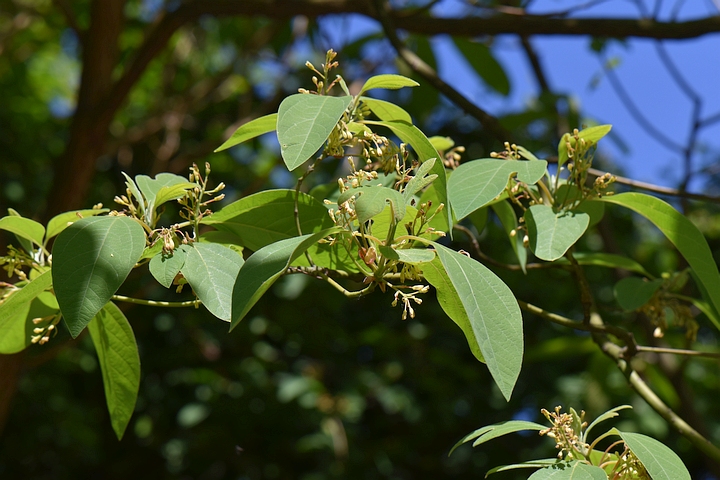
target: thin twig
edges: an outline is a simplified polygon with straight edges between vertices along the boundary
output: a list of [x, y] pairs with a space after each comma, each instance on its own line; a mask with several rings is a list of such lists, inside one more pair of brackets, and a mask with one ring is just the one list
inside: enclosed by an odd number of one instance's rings
[[196, 300], [177, 302], [173, 302], [149, 300], [134, 298], [121, 295], [113, 295], [111, 298], [112, 300], [135, 304], [159, 307], [196, 307], [202, 304], [201, 300]]
[[[720, 204], [720, 197], [686, 192], [676, 189], [657, 185], [645, 182], [635, 180], [625, 177], [614, 175], [613, 176], [616, 182], [636, 188], [664, 195], [684, 198]], [[592, 168], [588, 169], [588, 171], [591, 175], [599, 177], [609, 173]]]
[[637, 349], [638, 352], [658, 353], [662, 353], [679, 355], [690, 356], [705, 357], [716, 358], [720, 358], [720, 353], [714, 352], [704, 352], [692, 350], [680, 349], [658, 347], [654, 347], [638, 346]]

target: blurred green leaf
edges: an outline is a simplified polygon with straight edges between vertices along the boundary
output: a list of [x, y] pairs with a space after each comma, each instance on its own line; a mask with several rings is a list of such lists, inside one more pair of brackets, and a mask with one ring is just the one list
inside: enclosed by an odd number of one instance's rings
[[52, 272], [47, 271], [7, 297], [0, 302], [0, 354], [11, 354], [21, 351], [29, 345], [30, 341], [29, 330], [32, 331], [32, 325], [28, 318], [33, 300], [52, 285]]
[[644, 279], [636, 277], [628, 277], [622, 279], [615, 284], [614, 291], [615, 297], [620, 307], [627, 311], [633, 311], [639, 309], [649, 301], [662, 284], [662, 280], [653, 280], [647, 281]]
[[497, 92], [504, 96], [510, 95], [510, 82], [501, 64], [497, 61], [489, 47], [483, 43], [476, 42], [459, 37], [453, 37], [453, 41], [458, 49], [468, 62], [479, 75], [485, 83]]
[[377, 88], [386, 89], [399, 89], [405, 87], [414, 87], [419, 86], [419, 83], [411, 79], [401, 75], [391, 74], [381, 74], [372, 77], [367, 80], [357, 95], [362, 95], [368, 90]]
[[459, 446], [468, 442], [473, 441], [473, 448], [493, 439], [512, 433], [529, 430], [536, 431], [546, 430], [549, 427], [534, 422], [514, 420], [502, 422], [492, 425], [482, 427], [469, 434], [454, 445], [449, 454], [451, 454]]

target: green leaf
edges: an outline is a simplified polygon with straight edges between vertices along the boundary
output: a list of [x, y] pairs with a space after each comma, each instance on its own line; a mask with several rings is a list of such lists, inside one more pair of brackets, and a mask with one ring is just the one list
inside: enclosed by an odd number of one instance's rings
[[[374, 217], [371, 226], [370, 233], [377, 238], [385, 240], [387, 237], [391, 224], [394, 218], [389, 205], [387, 205], [382, 212]], [[405, 207], [405, 216], [408, 220], [404, 223], [410, 223], [412, 218], [414, 220], [418, 212], [416, 208], [409, 205]], [[399, 226], [396, 230], [396, 236], [407, 234], [405, 227]]]
[[53, 263], [52, 274], [54, 289], [63, 315], [73, 338], [77, 337], [89, 322], [112, 297], [128, 275], [144, 251], [146, 238], [144, 230], [138, 222], [128, 217], [116, 216], [101, 216], [81, 219], [66, 228], [56, 239], [53, 249]]
[[547, 169], [547, 164], [544, 160], [539, 161], [500, 160], [495, 159], [480, 159], [461, 164], [453, 173], [448, 181], [448, 194], [450, 203], [458, 220], [462, 220], [473, 211], [488, 204], [504, 191], [511, 176], [516, 174], [518, 180], [529, 184], [535, 184], [542, 178]]
[[122, 438], [134, 410], [140, 383], [140, 360], [136, 341], [131, 326], [124, 315], [117, 306], [112, 303], [107, 303], [94, 317], [87, 326], [95, 347], [101, 369], [107, 405], [113, 428], [119, 440]]
[[402, 108], [393, 103], [367, 97], [361, 97], [361, 102], [367, 106], [377, 118], [383, 121], [402, 121], [412, 125], [412, 119], [409, 113]]
[[[265, 246], [281, 240], [294, 237], [298, 235], [294, 214], [295, 190], [268, 190], [245, 197], [204, 218], [200, 223], [210, 225], [221, 231], [232, 233], [241, 239], [241, 244], [251, 250], [256, 251]], [[300, 192], [298, 200], [298, 208], [301, 227], [304, 232], [316, 232], [333, 224], [324, 205], [309, 195]]]
[[569, 143], [574, 148], [577, 142], [581, 140], [585, 141], [586, 145], [591, 146], [597, 144], [600, 139], [601, 139], [609, 133], [612, 127], [611, 125], [600, 125], [598, 126], [590, 127], [583, 130], [578, 133], [578, 141], [569, 133], [564, 134], [558, 145], [558, 168], [562, 167], [569, 159], [567, 144]]
[[416, 265], [424, 263], [432, 262], [435, 257], [435, 251], [428, 249], [413, 248], [407, 249], [397, 249], [387, 246], [379, 246], [379, 250], [385, 257], [408, 264]]
[[456, 46], [473, 68], [486, 83], [497, 92], [504, 96], [508, 95], [510, 91], [510, 84], [507, 76], [503, 68], [493, 55], [489, 47], [483, 43], [475, 42], [459, 37], [452, 37]]
[[699, 282], [708, 294], [708, 300], [712, 302], [716, 310], [720, 311], [720, 275], [711, 251], [703, 235], [691, 221], [664, 201], [648, 195], [637, 193], [624, 193], [603, 198], [602, 201], [623, 206], [636, 212], [648, 219], [670, 240], [680, 252], [693, 270]]
[[617, 282], [614, 288], [615, 297], [620, 307], [627, 311], [633, 311], [639, 309], [649, 301], [653, 295], [662, 285], [663, 281], [658, 279], [648, 281], [644, 279], [636, 277], [628, 277]]
[[2, 229], [13, 233], [18, 236], [31, 241], [39, 246], [43, 246], [43, 238], [45, 234], [45, 229], [43, 225], [35, 221], [28, 218], [17, 216], [7, 216], [0, 219], [0, 229]]
[[[440, 155], [421, 130], [411, 124], [400, 121], [394, 121], [372, 122], [365, 123], [375, 124], [384, 126], [388, 128], [403, 142], [412, 146], [418, 159], [421, 163], [431, 159], [441, 159]], [[449, 232], [452, 221], [451, 213], [448, 203], [448, 191], [446, 175], [444, 166], [442, 162], [436, 161], [429, 173], [437, 175], [437, 181], [433, 183], [437, 197], [439, 202], [445, 204], [447, 213], [442, 217], [437, 217], [444, 222], [439, 230]]]
[[577, 461], [579, 462], [564, 462], [552, 465], [537, 471], [530, 476], [527, 480], [607, 480], [608, 476], [602, 468]]
[[349, 96], [335, 97], [306, 94], [295, 94], [284, 99], [279, 107], [277, 123], [277, 133], [281, 148], [281, 154], [287, 167], [291, 171], [302, 165], [316, 152], [321, 148], [353, 99]]
[[231, 310], [233, 285], [244, 262], [242, 257], [236, 252], [225, 246], [218, 244], [196, 242], [189, 246], [184, 264], [181, 269], [183, 275], [195, 293], [209, 311], [218, 318], [227, 321], [231, 320]]
[[[616, 268], [634, 272], [650, 278], [652, 275], [645, 270], [644, 267], [634, 260], [620, 255], [604, 253], [588, 253], [578, 252], [573, 254], [580, 265], [595, 266], [610, 268]], [[568, 260], [564, 258], [557, 259], [557, 264], [571, 264]]]
[[146, 221], [152, 226], [156, 220], [155, 213], [155, 209], [164, 203], [184, 196], [187, 190], [198, 186], [197, 184], [189, 182], [186, 178], [170, 173], [159, 173], [154, 179], [145, 175], [139, 175], [135, 177], [135, 181], [146, 201]]
[[548, 261], [553, 261], [563, 256], [566, 252], [585, 232], [589, 223], [589, 215], [581, 212], [561, 212], [555, 213], [552, 208], [546, 205], [533, 205], [528, 210], [525, 217], [531, 249], [538, 258]]
[[223, 245], [231, 249], [240, 255], [243, 255], [242, 239], [232, 233], [223, 231], [213, 230], [212, 231], [208, 231], [201, 234], [198, 240], [199, 242], [208, 243], [214, 243]]
[[249, 257], [240, 270], [235, 280], [232, 295], [232, 309], [230, 330], [234, 329], [258, 300], [285, 271], [290, 264], [310, 247], [324, 237], [344, 231], [339, 227], [335, 227], [319, 232], [282, 240], [266, 246], [259, 250]]
[[341, 205], [355, 195], [355, 209], [359, 223], [363, 224], [383, 211], [388, 201], [391, 205], [396, 223], [399, 222], [405, 217], [405, 199], [401, 193], [393, 189], [381, 186], [365, 185], [359, 187], [348, 189], [339, 196], [337, 201]]
[[482, 427], [469, 434], [454, 445], [449, 454], [450, 455], [455, 449], [461, 445], [474, 440], [473, 448], [492, 439], [512, 433], [529, 430], [539, 431], [547, 429], [548, 427], [534, 422], [515, 420], [511, 421], [506, 421], [491, 425]]
[[439, 151], [447, 151], [451, 149], [456, 143], [449, 137], [433, 136], [428, 138], [428, 139], [435, 149]]
[[379, 88], [386, 89], [399, 89], [405, 87], [414, 87], [419, 86], [419, 83], [409, 78], [395, 74], [382, 74], [371, 77], [367, 80], [361, 89], [358, 95], [361, 95], [371, 89]]
[[170, 288], [175, 278], [182, 268], [185, 263], [187, 252], [190, 247], [185, 245], [181, 245], [169, 254], [161, 252], [152, 258], [149, 263], [149, 268], [150, 272], [157, 281], [166, 288]]
[[0, 354], [9, 354], [21, 351], [30, 343], [30, 334], [33, 325], [27, 320], [34, 299], [52, 285], [52, 275], [48, 270], [20, 289], [11, 294], [0, 303]]
[[691, 477], [687, 469], [675, 452], [665, 445], [655, 439], [641, 434], [635, 433], [621, 432], [613, 429], [625, 442], [628, 447], [642, 463], [653, 480], [690, 480]]
[[98, 215], [110, 211], [106, 208], [101, 208], [99, 209], [88, 209], [65, 212], [55, 216], [48, 223], [44, 242], [47, 244], [48, 240], [62, 232], [68, 225], [73, 223], [79, 219]]
[[437, 178], [436, 174], [429, 174], [429, 173], [435, 165], [436, 159], [432, 158], [422, 163], [417, 169], [414, 176], [407, 183], [403, 192], [403, 195], [407, 204], [410, 204], [413, 199], [414, 195], [431, 183]]
[[469, 347], [474, 356], [482, 363], [487, 363], [480, 349], [476, 335], [466, 309], [462, 302], [457, 290], [446, 272], [444, 267], [440, 259], [436, 258], [430, 263], [423, 265], [422, 269], [424, 278], [435, 288], [438, 301], [446, 315], [458, 325], [465, 336]]
[[544, 468], [561, 463], [563, 463], [555, 457], [555, 458], [544, 459], [534, 460], [524, 462], [516, 464], [504, 465], [498, 466], [491, 469], [486, 473], [486, 478], [490, 475], [494, 473], [525, 468]]
[[276, 130], [278, 114], [274, 113], [250, 121], [240, 126], [231, 136], [228, 140], [224, 142], [221, 146], [214, 150], [216, 153], [227, 149], [251, 139]]
[[[522, 316], [517, 302], [510, 289], [492, 272], [477, 261], [439, 244], [433, 243], [446, 274], [455, 291], [470, 324], [473, 335], [492, 376], [505, 398], [509, 400], [522, 365], [523, 345]], [[444, 281], [439, 287], [447, 289]], [[435, 286], [432, 279], [428, 278], [429, 282]]]
[[492, 209], [498, 217], [507, 235], [512, 248], [520, 266], [524, 273], [526, 273], [527, 255], [527, 250], [523, 243], [521, 236], [517, 233], [518, 220], [512, 205], [507, 201], [502, 201], [491, 204]]
[[629, 405], [620, 405], [622, 406], [615, 407], [607, 411], [596, 418], [587, 428], [583, 433], [582, 436], [583, 441], [586, 441], [589, 437], [589, 432], [596, 426], [600, 423], [607, 420], [617, 417], [620, 414], [616, 413], [625, 409], [632, 409], [633, 407]]
[[148, 246], [144, 249], [143, 253], [138, 261], [147, 260], [145, 259], [150, 259], [161, 253], [163, 249], [163, 242], [161, 239], [157, 239], [152, 245]]

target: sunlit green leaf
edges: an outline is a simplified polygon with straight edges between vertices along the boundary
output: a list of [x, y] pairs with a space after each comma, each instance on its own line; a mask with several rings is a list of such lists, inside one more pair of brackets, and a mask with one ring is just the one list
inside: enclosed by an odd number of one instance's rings
[[657, 440], [653, 438], [637, 433], [621, 432], [613, 429], [625, 442], [628, 447], [642, 463], [653, 480], [690, 480], [691, 476], [682, 461], [673, 450]]
[[82, 218], [94, 216], [110, 211], [106, 208], [101, 208], [99, 209], [89, 209], [66, 212], [55, 216], [48, 222], [46, 235], [45, 236], [45, 244], [50, 239], [62, 232], [70, 224]]
[[399, 89], [405, 87], [414, 87], [420, 85], [415, 81], [402, 75], [392, 74], [381, 74], [369, 78], [362, 87], [358, 95], [361, 95], [368, 90], [377, 88], [386, 89]]
[[284, 272], [291, 263], [311, 246], [326, 236], [342, 232], [343, 228], [335, 227], [313, 234], [309, 234], [282, 240], [266, 246], [252, 254], [243, 265], [236, 277], [232, 293], [231, 330], [235, 328], [257, 301]]
[[607, 420], [617, 417], [620, 414], [616, 413], [625, 409], [632, 409], [632, 406], [628, 405], [620, 405], [622, 406], [615, 407], [607, 411], [596, 418], [587, 428], [582, 435], [583, 439], [589, 439], [589, 433], [592, 429], [600, 423]]
[[435, 174], [429, 174], [435, 165], [436, 159], [428, 159], [420, 165], [414, 175], [406, 185], [402, 195], [406, 198], [406, 203], [410, 204], [415, 194], [420, 191], [435, 180], [438, 176]]
[[[478, 262], [466, 256], [439, 244], [433, 243], [447, 277], [453, 286], [467, 317], [474, 337], [490, 372], [504, 397], [509, 400], [522, 365], [523, 349], [523, 341], [522, 318], [519, 307], [511, 290], [494, 273]], [[427, 279], [434, 286], [433, 280], [437, 281], [439, 275]], [[445, 283], [438, 284], [447, 290]]]
[[228, 140], [224, 142], [221, 146], [214, 150], [214, 152], [219, 152], [237, 145], [251, 139], [276, 130], [278, 113], [274, 113], [250, 121], [240, 126], [231, 136]]
[[373, 113], [379, 119], [383, 121], [392, 121], [396, 120], [405, 122], [409, 124], [412, 124], [412, 119], [409, 113], [402, 108], [393, 103], [377, 99], [366, 97], [362, 97], [361, 100]]
[[31, 241], [39, 246], [43, 245], [43, 238], [45, 234], [45, 227], [41, 224], [28, 218], [17, 216], [8, 216], [0, 218], [0, 229], [11, 232], [18, 236]]
[[435, 149], [439, 151], [446, 151], [451, 149], [456, 143], [449, 137], [437, 136], [433, 136], [428, 138], [428, 139]]
[[542, 178], [547, 168], [547, 161], [531, 161], [484, 159], [480, 159], [461, 164], [453, 173], [448, 181], [448, 191], [449, 199], [456, 217], [460, 221], [473, 211], [486, 205], [492, 201], [502, 193], [508, 184], [508, 179], [515, 174], [519, 180], [528, 184], [534, 184]]
[[97, 353], [102, 374], [106, 400], [113, 428], [118, 438], [121, 440], [135, 408], [140, 380], [140, 360], [136, 341], [131, 326], [119, 308], [112, 303], [107, 303], [94, 317], [87, 326]]
[[[295, 197], [296, 192], [292, 190], [267, 190], [241, 199], [204, 218], [201, 223], [206, 225], [210, 225], [219, 230], [231, 233], [241, 239], [241, 244], [251, 250], [256, 251], [265, 246], [287, 238], [296, 237], [298, 233], [294, 215]], [[309, 195], [300, 192], [298, 200], [298, 208], [301, 227], [304, 233], [316, 232], [333, 224], [324, 205]]]
[[52, 285], [52, 274], [47, 271], [7, 297], [0, 304], [0, 354], [9, 354], [21, 351], [29, 344], [32, 325], [27, 319], [33, 300]]
[[600, 139], [601, 139], [609, 133], [612, 127], [611, 125], [600, 125], [598, 126], [590, 127], [580, 131], [577, 140], [569, 133], [564, 134], [558, 145], [558, 167], [561, 167], [569, 160], [567, 144], [570, 143], [570, 145], [574, 147], [576, 143], [583, 139], [588, 146], [596, 145]]
[[156, 219], [155, 214], [155, 209], [164, 203], [184, 196], [186, 190], [196, 187], [197, 184], [189, 182], [186, 178], [170, 173], [159, 173], [154, 179], [145, 175], [139, 175], [135, 177], [135, 181], [146, 201], [146, 219], [149, 224], [153, 225]]
[[399, 261], [413, 265], [430, 262], [435, 258], [435, 254], [433, 250], [427, 249], [412, 248], [410, 249], [397, 249], [386, 246], [380, 246], [379, 249], [382, 255], [393, 260]]
[[664, 201], [648, 195], [637, 193], [623, 193], [602, 198], [603, 201], [620, 205], [635, 211], [649, 220], [671, 241], [680, 252], [693, 270], [697, 279], [707, 292], [708, 300], [712, 302], [716, 310], [720, 311], [720, 274], [710, 249], [703, 235], [690, 220]]
[[128, 217], [116, 216], [104, 216], [81, 219], [66, 228], [57, 238], [54, 244], [52, 273], [54, 289], [64, 318], [73, 337], [77, 337], [89, 322], [112, 297], [128, 275], [142, 254], [145, 247], [145, 232], [138, 222]]
[[215, 243], [223, 245], [233, 250], [242, 256], [244, 250], [241, 238], [231, 232], [223, 231], [213, 230], [202, 233], [198, 240], [199, 242], [210, 243]]
[[215, 316], [229, 322], [231, 318], [231, 310], [233, 285], [240, 269], [244, 262], [242, 256], [229, 248], [219, 244], [197, 242], [187, 247], [187, 254], [184, 264], [181, 269], [183, 275], [205, 307]]
[[295, 94], [284, 99], [279, 107], [277, 123], [277, 132], [283, 159], [288, 169], [292, 171], [304, 163], [317, 151], [321, 148], [353, 99], [349, 96], [337, 97], [303, 94]]
[[585, 232], [589, 223], [589, 215], [581, 212], [554, 212], [551, 207], [544, 205], [533, 205], [528, 210], [525, 217], [531, 249], [538, 258], [549, 261], [553, 261], [563, 256], [566, 252]]
[[533, 460], [516, 464], [504, 465], [498, 466], [491, 469], [486, 473], [486, 477], [494, 473], [512, 470], [531, 468], [535, 469], [538, 468], [543, 468], [558, 464], [562, 462], [556, 458]]

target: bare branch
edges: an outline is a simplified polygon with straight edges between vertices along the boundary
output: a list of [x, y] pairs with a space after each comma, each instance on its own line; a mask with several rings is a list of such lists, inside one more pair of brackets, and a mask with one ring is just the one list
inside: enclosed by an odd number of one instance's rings
[[[665, 195], [683, 198], [687, 198], [695, 200], [720, 204], [720, 197], [693, 193], [640, 181], [635, 180], [625, 177], [614, 175], [613, 176], [616, 182], [636, 188], [660, 194]], [[591, 168], [588, 171], [591, 175], [599, 177], [606, 174], [607, 172]]]

